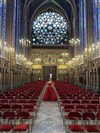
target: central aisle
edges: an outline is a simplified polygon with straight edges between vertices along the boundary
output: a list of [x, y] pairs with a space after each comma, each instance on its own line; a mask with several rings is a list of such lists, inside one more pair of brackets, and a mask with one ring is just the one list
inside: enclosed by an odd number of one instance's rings
[[63, 124], [63, 120], [60, 113], [57, 102], [42, 102], [41, 106], [40, 107], [39, 111], [37, 115], [37, 118], [33, 127], [33, 129], [32, 133], [65, 133], [65, 130]]

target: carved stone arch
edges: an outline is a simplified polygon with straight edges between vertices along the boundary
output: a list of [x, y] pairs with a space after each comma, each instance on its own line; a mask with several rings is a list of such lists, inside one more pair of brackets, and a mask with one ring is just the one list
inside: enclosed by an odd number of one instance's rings
[[[76, 7], [75, 0], [66, 0], [71, 6], [73, 14], [74, 17], [77, 18], [77, 11]], [[34, 0], [25, 0], [24, 8], [23, 13], [25, 13], [26, 15], [27, 11], [27, 10], [29, 6]]]
[[100, 69], [100, 65], [98, 65], [97, 68], [98, 71]]
[[[76, 31], [77, 27], [76, 29], [77, 25], [76, 23], [77, 15], [77, 10], [76, 5], [74, 0], [66, 0], [70, 5], [72, 10], [73, 18], [73, 34], [75, 38], [76, 36]], [[30, 5], [34, 0], [26, 0], [24, 6], [24, 11], [23, 9], [24, 16], [24, 18], [26, 14], [27, 16], [27, 11]], [[68, 22], [69, 32], [70, 34], [71, 29], [71, 25], [68, 17], [66, 13], [65, 12], [64, 15], [66, 14], [67, 22]], [[31, 26], [32, 22], [32, 19], [31, 17], [31, 21], [29, 29], [30, 29], [30, 33], [31, 33], [31, 31], [32, 27], [31, 29], [32, 25]], [[39, 6], [40, 7], [44, 5], [42, 4], [46, 4], [44, 3], [48, 1], [46, 1], [42, 2]], [[64, 13], [64, 9], [58, 4], [58, 3], [54, 1], [54, 3], [55, 3], [60, 6], [60, 9], [61, 7]], [[55, 7], [56, 7], [56, 6], [55, 5]], [[37, 8], [38, 8], [38, 7], [37, 6]], [[54, 7], [54, 9], [55, 9], [55, 8]], [[30, 34], [30, 35], [31, 35], [32, 34]]]
[[[66, 13], [65, 15], [64, 9], [61, 13], [61, 10], [58, 10], [58, 8], [54, 6], [47, 6], [47, 7], [40, 10], [36, 12], [34, 12], [34, 14], [32, 16], [30, 23], [30, 34], [32, 31], [32, 23], [34, 18], [35, 20], [36, 16], [37, 16], [49, 9], [52, 9], [53, 11], [59, 13], [62, 17], [63, 15], [66, 20], [68, 25], [68, 32], [71, 33], [71, 25], [68, 17]], [[38, 15], [35, 15], [36, 14]]]

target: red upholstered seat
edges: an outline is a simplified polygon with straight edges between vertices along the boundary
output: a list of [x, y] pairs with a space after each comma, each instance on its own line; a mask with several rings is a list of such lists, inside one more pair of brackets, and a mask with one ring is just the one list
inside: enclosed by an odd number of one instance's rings
[[87, 109], [88, 111], [92, 111], [93, 113], [93, 111], [97, 112], [97, 106], [93, 104], [89, 104], [88, 106], [87, 104]]
[[86, 110], [86, 105], [84, 104], [79, 104], [77, 105], [76, 106], [76, 111], [82, 112]]
[[14, 119], [16, 117], [15, 112], [11, 111], [6, 111], [4, 112], [2, 117], [4, 118], [2, 119]]
[[84, 127], [86, 131], [91, 132], [100, 132], [100, 129], [95, 125], [85, 125]]
[[[78, 112], [70, 112], [66, 115], [65, 116], [65, 124], [67, 119], [69, 124], [71, 122], [72, 124], [73, 119], [75, 123], [79, 121], [77, 120], [81, 120], [81, 114]], [[70, 121], [70, 122], [69, 123], [69, 121]]]
[[11, 131], [13, 127], [11, 124], [2, 124], [4, 125], [0, 125], [0, 131]]
[[13, 127], [14, 132], [15, 131], [26, 131], [27, 130], [29, 125], [27, 124], [19, 124]]
[[28, 113], [30, 112], [25, 111], [21, 111], [17, 113], [17, 118], [26, 119], [32, 119], [34, 117]]
[[12, 105], [12, 110], [15, 111], [21, 111], [22, 109], [22, 105], [18, 104], [14, 104], [16, 105]]
[[69, 130], [72, 132], [83, 132], [84, 130], [83, 126], [76, 124], [72, 124], [74, 125], [69, 125]]
[[73, 110], [74, 110], [74, 105], [70, 104], [68, 104], [64, 106], [64, 112], [69, 112]]
[[23, 105], [23, 110], [28, 111], [36, 111], [36, 108], [31, 104], [25, 104], [27, 105]]
[[100, 112], [97, 112], [96, 117], [97, 120], [100, 120]]
[[10, 110], [11, 109], [11, 105], [9, 104], [3, 104], [0, 108], [1, 111]]
[[95, 114], [92, 112], [84, 112], [83, 115], [83, 120], [95, 120]]
[[99, 104], [99, 100], [91, 100], [91, 104]]

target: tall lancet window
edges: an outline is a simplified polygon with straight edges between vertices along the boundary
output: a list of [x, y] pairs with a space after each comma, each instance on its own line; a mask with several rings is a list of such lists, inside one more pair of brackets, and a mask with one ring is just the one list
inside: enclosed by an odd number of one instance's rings
[[79, 31], [80, 45], [80, 52], [82, 52], [86, 46], [87, 44], [86, 40], [87, 40], [86, 36], [87, 38], [87, 30], [86, 17], [86, 0], [82, 0], [84, 1], [80, 0], [79, 3]]
[[2, 33], [1, 35], [2, 28], [2, 24], [1, 26], [2, 22], [2, 0], [0, 0], [0, 55], [1, 53], [2, 41]]
[[14, 16], [13, 20], [14, 24], [13, 31], [13, 43], [16, 47], [16, 36], [15, 38], [16, 34], [16, 3], [17, 5], [16, 0], [14, 0]]
[[21, 0], [15, 0], [15, 6], [14, 4], [15, 10], [16, 10], [14, 16], [15, 14], [15, 36], [16, 42], [15, 40], [16, 45], [15, 43], [16, 47], [16, 53], [19, 54], [19, 49], [20, 51], [19, 47], [20, 49], [19, 45], [20, 35], [20, 28], [21, 20], [20, 22], [21, 18]]
[[6, 17], [7, 11], [6, 13], [7, 8], [7, 4], [6, 0], [2, 0], [2, 55], [4, 55], [4, 47], [5, 43], [6, 39], [5, 41], [6, 31]]
[[93, 24], [94, 28], [94, 43], [97, 44], [97, 42], [100, 42], [100, 0], [93, 0], [93, 22], [94, 26]]

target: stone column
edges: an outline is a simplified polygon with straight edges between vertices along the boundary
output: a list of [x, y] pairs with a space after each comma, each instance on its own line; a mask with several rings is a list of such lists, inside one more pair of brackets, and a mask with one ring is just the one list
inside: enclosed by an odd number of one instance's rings
[[[13, 35], [14, 22], [13, 18], [14, 20], [14, 1], [10, 0], [7, 0], [7, 15], [6, 22], [7, 20], [6, 27], [6, 41], [8, 46], [12, 47], [14, 45], [13, 42], [13, 38], [14, 40]], [[12, 56], [11, 58], [12, 54], [10, 50], [9, 53], [9, 57], [8, 57], [10, 62], [9, 63], [9, 80], [10, 78], [9, 83], [10, 87], [14, 86], [13, 85], [13, 79], [12, 64]]]
[[99, 72], [97, 70], [96, 74], [97, 78], [96, 85], [96, 89], [98, 92], [99, 88]]
[[2, 77], [3, 73], [3, 65], [2, 67], [3, 64], [1, 62], [0, 67], [0, 92], [2, 92], [3, 86], [3, 79], [2, 81], [3, 75]]
[[[86, 7], [87, 13], [86, 14], [87, 28], [87, 48], [91, 47], [89, 46], [93, 44], [93, 17], [92, 19], [93, 11], [92, 13], [93, 9], [93, 2], [90, 0], [86, 0]], [[90, 84], [90, 68], [91, 70], [90, 65], [91, 65], [90, 62], [90, 54], [88, 50], [87, 52], [87, 56], [88, 54], [87, 61], [87, 70], [88, 68], [87, 75], [87, 83], [89, 87]]]

